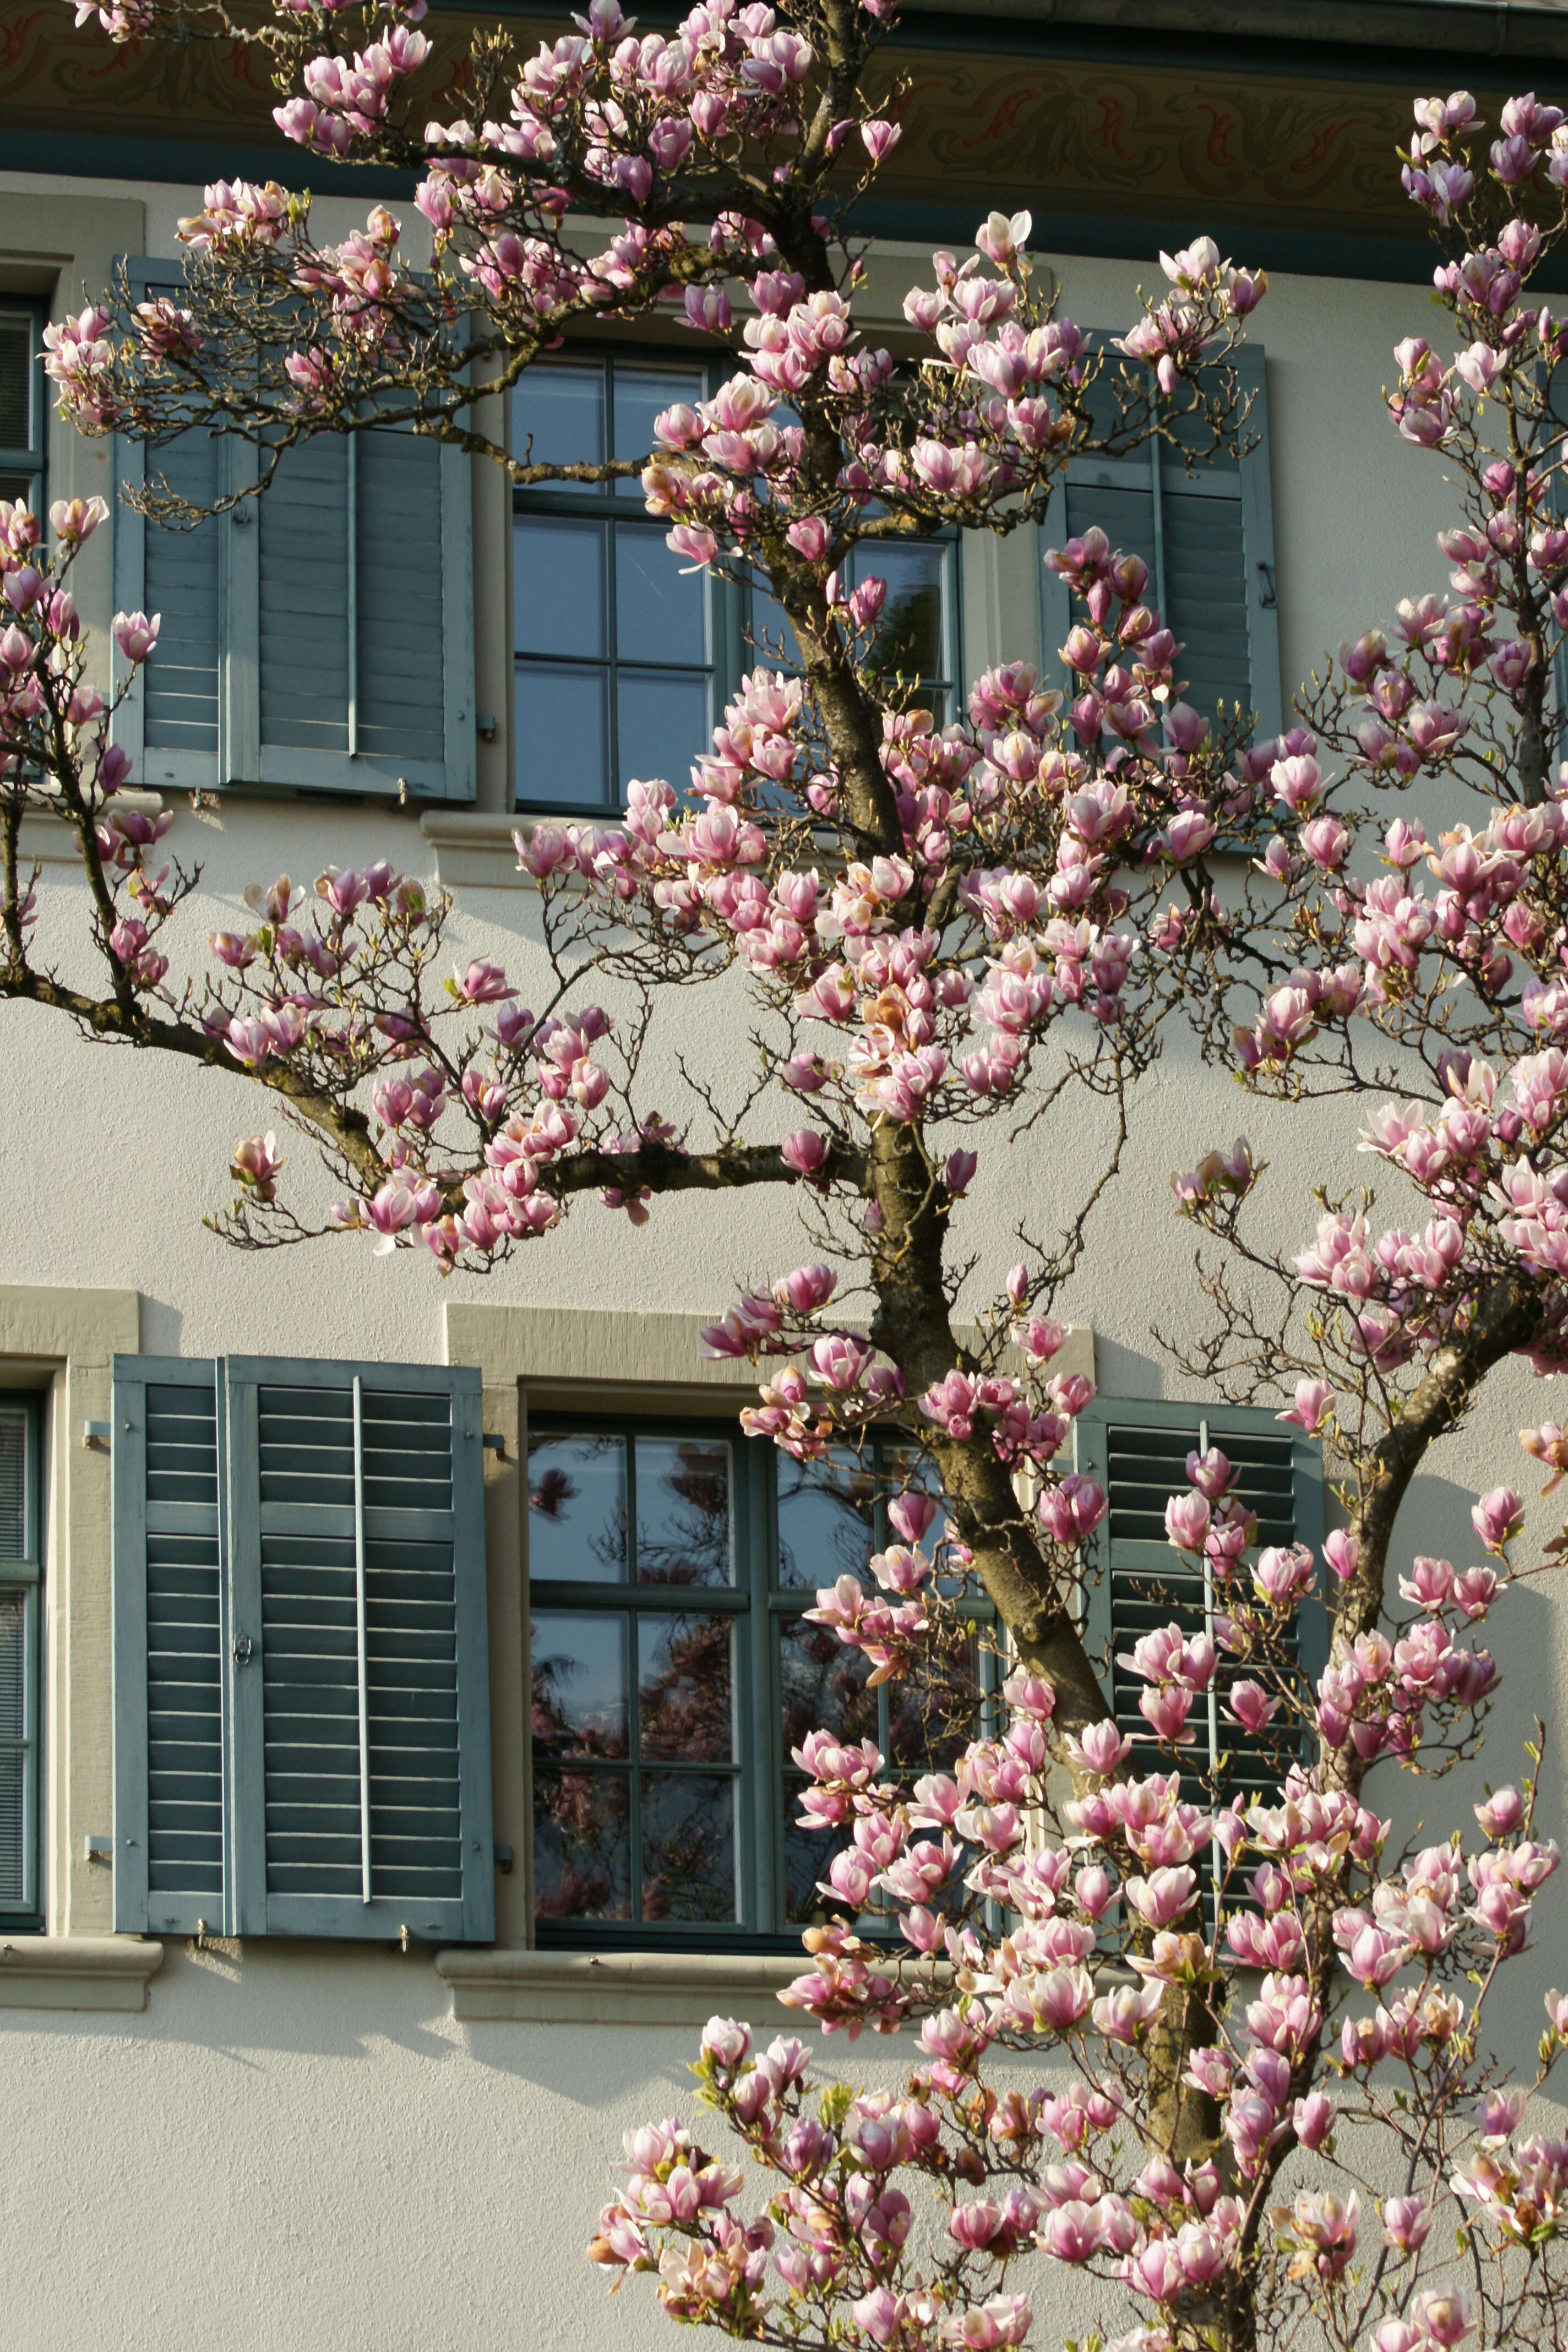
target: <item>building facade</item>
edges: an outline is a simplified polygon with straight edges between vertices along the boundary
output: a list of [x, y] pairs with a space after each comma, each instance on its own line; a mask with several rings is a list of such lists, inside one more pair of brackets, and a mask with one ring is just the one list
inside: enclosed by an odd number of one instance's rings
[[[822, 1865], [793, 1822], [791, 1743], [826, 1717], [875, 1730], [896, 1756], [916, 1736], [801, 1615], [815, 1590], [876, 1539], [875, 1514], [845, 1476], [810, 1479], [738, 1433], [748, 1390], [696, 1339], [741, 1281], [789, 1261], [792, 1212], [672, 1198], [642, 1231], [594, 1205], [484, 1283], [353, 1237], [285, 1253], [236, 1253], [202, 1227], [257, 1108], [239, 1076], [90, 1046], [54, 1015], [5, 1007], [0, 1166], [0, 2078], [13, 2145], [3, 2191], [9, 2343], [151, 2345], [200, 2326], [243, 2347], [654, 2344], [652, 2298], [608, 2306], [580, 2255], [632, 2122], [685, 2105], [692, 2028], [715, 2009], [769, 2021]], [[385, 857], [451, 892], [454, 951], [500, 959], [527, 991], [542, 962], [537, 896], [517, 867], [511, 830], [542, 814], [609, 817], [632, 774], [681, 774], [772, 624], [764, 602], [682, 573], [634, 494], [513, 492], [497, 470], [425, 445], [312, 444], [255, 509], [187, 534], [154, 530], [119, 502], [144, 462], [131, 445], [78, 439], [51, 415], [37, 357], [43, 323], [82, 307], [122, 256], [148, 289], [178, 279], [177, 224], [216, 175], [289, 176], [248, 68], [104, 45], [58, 10], [8, 9], [0, 78], [0, 495], [103, 495], [115, 508], [73, 583], [99, 646], [116, 607], [162, 612], [163, 636], [123, 726], [145, 805], [173, 812], [168, 847], [203, 870], [189, 939], [241, 921], [246, 886]], [[1093, 520], [1149, 556], [1199, 699], [1240, 698], [1272, 732], [1325, 651], [1442, 581], [1442, 468], [1394, 436], [1380, 397], [1396, 340], [1429, 328], [1429, 260], [1399, 195], [1393, 152], [1417, 93], [1468, 83], [1485, 96], [1568, 81], [1568, 16], [1558, 7], [1301, 0], [1286, 37], [1274, 7], [997, 0], [994, 8], [908, 10], [903, 142], [866, 226], [879, 237], [858, 320], [900, 333], [901, 294], [990, 207], [1027, 207], [1071, 318], [1122, 331], [1158, 253], [1205, 228], [1272, 280], [1249, 355], [1257, 447], [1194, 475], [1142, 459], [1073, 478], [1047, 530], [890, 550], [889, 596], [939, 708], [991, 662], [1055, 664], [1065, 625], [1043, 548]], [[1072, 1365], [1097, 1379], [1082, 1463], [1106, 1477], [1129, 1563], [1163, 1469], [1205, 1430], [1235, 1454], [1276, 1540], [1321, 1529], [1321, 1466], [1263, 1411], [1228, 1412], [1184, 1383], [1152, 1338], [1204, 1325], [1165, 1179], [1239, 1123], [1232, 1092], [1176, 1037], [1139, 1092], [1132, 1153], [1069, 1299]], [[528, 374], [504, 428], [544, 456], [637, 452], [658, 407], [707, 389], [695, 343], [646, 332], [570, 347]], [[1510, 1475], [1531, 1383], [1502, 1375], [1408, 1505], [1408, 1549], [1458, 1551], [1472, 1492]], [[1281, 1246], [1310, 1227], [1312, 1181], [1354, 1181], [1355, 1108], [1302, 1123], [1247, 1106]], [[1047, 1205], [1082, 1136], [1056, 1129], [982, 1167], [973, 1244], [1000, 1265], [1022, 1192]], [[1560, 1604], [1531, 1596], [1502, 1632], [1510, 1724], [1557, 1712]], [[39, 816], [23, 845], [41, 862], [40, 922], [68, 958], [82, 889], [64, 829]], [[319, 169], [318, 234], [342, 235], [387, 187]], [[237, 458], [207, 441], [168, 453], [169, 478], [199, 499]], [[714, 1052], [711, 998], [674, 1003], [661, 1053]], [[896, 2079], [897, 2048], [828, 2059]]]

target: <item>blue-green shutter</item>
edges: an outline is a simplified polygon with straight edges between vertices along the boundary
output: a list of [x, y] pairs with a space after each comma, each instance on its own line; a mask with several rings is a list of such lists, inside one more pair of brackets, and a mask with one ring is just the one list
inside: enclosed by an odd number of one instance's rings
[[222, 1547], [221, 1367], [210, 1361], [116, 1357], [111, 1433], [113, 1505], [114, 1918], [121, 1931], [193, 1932], [203, 1920], [216, 1933], [232, 1924], [226, 1904], [224, 1724], [225, 1583]]
[[[153, 1528], [169, 1507], [161, 1496], [168, 1365], [116, 1360], [116, 1903], [119, 1924], [188, 1927], [199, 1915], [234, 1933], [394, 1938], [404, 1927], [426, 1941], [489, 1941], [494, 1928], [479, 1376], [461, 1369], [234, 1358], [202, 1368], [211, 1398], [215, 1470], [202, 1500], [212, 1519], [211, 1633], [182, 1633], [181, 1666], [217, 1697], [212, 1748], [222, 1761], [216, 1881], [181, 1890], [184, 1908], [170, 1917], [155, 1865], [143, 1884], [136, 1863], [137, 1820], [158, 1853], [162, 1794], [153, 1736], [164, 1669], [158, 1643]], [[133, 1396], [139, 1384], [151, 1399], [139, 1441]]]
[[[461, 802], [474, 798], [476, 770], [470, 461], [466, 454], [402, 429], [344, 436], [326, 433], [286, 450], [264, 495], [185, 531], [150, 524], [116, 497], [116, 606], [162, 614], [160, 639], [115, 721], [115, 736], [132, 755], [134, 782], [209, 789], [232, 782]], [[153, 449], [116, 436], [117, 493], [160, 476], [197, 504], [256, 482], [257, 451], [237, 437], [194, 431]], [[132, 294], [180, 293], [167, 264], [128, 264]]]
[[[1166, 1539], [1163, 1507], [1171, 1496], [1187, 1491], [1186, 1456], [1204, 1443], [1220, 1448], [1240, 1473], [1237, 1492], [1258, 1517], [1258, 1547], [1307, 1542], [1318, 1556], [1321, 1589], [1323, 1507], [1321, 1449], [1265, 1409], [1097, 1398], [1075, 1425], [1077, 1466], [1101, 1485], [1109, 1507], [1095, 1540], [1094, 1578], [1086, 1596], [1087, 1641], [1109, 1703], [1122, 1730], [1141, 1737], [1144, 1758], [1157, 1758], [1137, 1703], [1143, 1684], [1115, 1661], [1144, 1631], [1176, 1621], [1187, 1631], [1202, 1631], [1205, 1615], [1203, 1576]], [[1240, 1793], [1257, 1793], [1269, 1785], [1247, 1735], [1220, 1717], [1218, 1748], [1231, 1759], [1230, 1782]], [[1326, 1659], [1327, 1616], [1320, 1601], [1302, 1609], [1296, 1623], [1302, 1668], [1315, 1675]], [[1203, 1701], [1191, 1717], [1204, 1747]]]
[[[1183, 646], [1176, 674], [1186, 680], [1185, 699], [1208, 717], [1220, 698], [1257, 713], [1257, 736], [1277, 735], [1283, 724], [1264, 352], [1247, 344], [1230, 361], [1242, 394], [1252, 398], [1246, 436], [1253, 444], [1247, 456], [1196, 464], [1189, 475], [1177, 453], [1156, 441], [1123, 458], [1076, 460], [1041, 532], [1041, 552], [1098, 524], [1116, 548], [1141, 554], [1151, 568], [1149, 596]], [[1062, 675], [1058, 653], [1072, 618], [1063, 581], [1041, 562], [1042, 660], [1047, 677]]]

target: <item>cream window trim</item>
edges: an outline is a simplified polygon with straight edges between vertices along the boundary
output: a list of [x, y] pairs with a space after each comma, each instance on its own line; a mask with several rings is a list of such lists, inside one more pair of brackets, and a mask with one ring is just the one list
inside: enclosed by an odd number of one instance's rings
[[[37, 806], [24, 814], [18, 835], [19, 863], [79, 866], [81, 855], [67, 813]], [[134, 811], [154, 818], [166, 807], [164, 797], [157, 792], [125, 789], [113, 795], [112, 807], [123, 811]]]
[[0, 2010], [40, 2009], [79, 2011], [141, 2012], [148, 2007], [148, 1984], [163, 1965], [164, 1948], [161, 1942], [94, 1936], [61, 1937], [13, 1936], [0, 1939]]
[[454, 2019], [468, 2022], [489, 2021], [699, 2026], [715, 2012], [736, 2015], [770, 2031], [786, 2031], [798, 2014], [780, 2007], [776, 1994], [810, 1967], [805, 1954], [717, 1956], [669, 1953], [572, 1954], [513, 1949], [488, 1951], [456, 1948], [437, 1953], [435, 1969], [450, 1989]]
[[112, 1923], [111, 1874], [87, 1857], [86, 1840], [108, 1832], [112, 1824], [112, 1689], [110, 1577], [111, 1485], [110, 1448], [100, 1440], [84, 1444], [84, 1426], [111, 1417], [111, 1357], [140, 1350], [140, 1297], [134, 1290], [0, 1284], [0, 1385], [34, 1390], [47, 1398], [43, 1465], [45, 1540], [43, 1708], [45, 1816], [40, 1842], [47, 1936], [107, 1937]]

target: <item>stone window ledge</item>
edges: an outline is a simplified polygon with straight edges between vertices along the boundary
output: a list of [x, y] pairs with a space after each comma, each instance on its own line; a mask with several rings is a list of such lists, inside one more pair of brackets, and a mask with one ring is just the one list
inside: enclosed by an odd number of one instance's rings
[[519, 867], [513, 829], [530, 829], [536, 818], [519, 813], [427, 808], [419, 814], [420, 832], [436, 850], [437, 876], [444, 887], [536, 888], [531, 875]]
[[434, 1967], [451, 1990], [453, 2016], [459, 2021], [700, 2026], [713, 2013], [738, 2014], [752, 2024], [785, 2032], [793, 2013], [779, 2007], [775, 1994], [810, 1967], [805, 1954], [720, 1955], [657, 1952], [575, 1954], [550, 1951], [456, 1948], [438, 1951]]
[[37, 1937], [0, 1935], [0, 2009], [47, 2009], [61, 2011], [140, 2012], [147, 2007], [149, 1982], [163, 1964], [164, 1948], [161, 1942], [107, 1937]]
[[[19, 830], [18, 845], [20, 863], [25, 866], [33, 863], [79, 865], [79, 854], [75, 835], [65, 814], [37, 803], [25, 812]], [[155, 818], [166, 806], [163, 795], [154, 791], [124, 789], [114, 795], [113, 806]]]

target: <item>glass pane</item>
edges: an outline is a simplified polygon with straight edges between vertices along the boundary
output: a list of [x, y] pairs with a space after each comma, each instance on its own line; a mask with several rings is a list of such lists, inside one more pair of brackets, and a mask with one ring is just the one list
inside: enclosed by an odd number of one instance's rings
[[868, 1465], [863, 1467], [854, 1452], [834, 1448], [824, 1460], [802, 1464], [781, 1454], [778, 1458], [779, 1580], [784, 1587], [814, 1591], [830, 1584], [844, 1572], [865, 1578], [875, 1544], [874, 1480]]
[[887, 582], [887, 595], [871, 649], [872, 667], [885, 673], [900, 672], [909, 677], [940, 679], [947, 677], [943, 601], [947, 551], [942, 545], [890, 543], [857, 549], [852, 568], [857, 581], [878, 575]]
[[536, 1759], [624, 1759], [628, 1755], [627, 1626], [621, 1615], [535, 1611], [531, 1636], [532, 1738]]
[[[751, 594], [751, 613], [749, 633], [754, 661], [774, 669], [795, 670], [799, 666], [799, 648], [790, 622], [764, 579], [753, 572]], [[755, 666], [748, 659], [748, 667]]]
[[722, 1441], [638, 1438], [637, 1442], [637, 1578], [639, 1583], [715, 1586], [733, 1583], [730, 1445]]
[[[605, 457], [604, 371], [601, 363], [540, 362], [530, 368], [512, 394], [512, 454], [520, 460], [539, 464], [600, 463]], [[541, 486], [552, 495], [597, 495], [600, 486], [558, 483]]]
[[526, 517], [514, 521], [514, 650], [521, 654], [595, 658], [605, 656], [605, 526], [597, 522]]
[[0, 1408], [0, 1559], [21, 1559], [27, 1557], [27, 1414], [14, 1408]]
[[805, 1783], [796, 1776], [786, 1779], [784, 1853], [785, 1919], [793, 1926], [835, 1917], [848, 1920], [858, 1916], [852, 1906], [835, 1895], [820, 1893], [820, 1882], [826, 1882], [834, 1855], [853, 1843], [850, 1826], [825, 1829], [806, 1829], [799, 1823], [799, 1797]]
[[[704, 371], [699, 366], [640, 366], [616, 361], [613, 366], [614, 456], [619, 458], [646, 457], [655, 447], [655, 421], [659, 412], [679, 402], [694, 407], [705, 395]], [[616, 495], [640, 501], [642, 495], [640, 481], [629, 477], [616, 483]]]
[[638, 1694], [641, 1755], [645, 1760], [711, 1763], [735, 1760], [732, 1660], [732, 1620], [716, 1613], [644, 1616], [638, 1619]]
[[607, 670], [520, 661], [515, 673], [516, 798], [518, 807], [587, 806], [605, 808], [609, 803]]
[[971, 1738], [981, 1730], [980, 1661], [977, 1644], [969, 1642], [959, 1657], [932, 1657], [918, 1676], [900, 1677], [888, 1685], [889, 1728], [887, 1753], [896, 1766], [921, 1770], [950, 1770]]
[[630, 1778], [628, 1773], [552, 1768], [536, 1771], [534, 1788], [534, 1859], [536, 1915], [542, 1919], [628, 1919], [631, 1916], [630, 1879]]
[[20, 1741], [26, 1730], [26, 1713], [27, 1597], [15, 1591], [0, 1594], [0, 1740]]
[[12, 504], [19, 501], [34, 512], [37, 511], [38, 476], [34, 472], [0, 468], [0, 498]]
[[668, 781], [681, 793], [688, 790], [691, 763], [710, 747], [709, 683], [705, 676], [672, 676], [621, 669], [617, 681], [619, 781], [622, 790], [632, 778]]
[[680, 558], [667, 546], [662, 529], [620, 524], [616, 530], [616, 651], [619, 661], [693, 666], [709, 662], [709, 585], [703, 572], [682, 565]]
[[642, 1919], [648, 1922], [733, 1920], [737, 1915], [733, 1780], [727, 1778], [644, 1771], [641, 1782]]
[[529, 1440], [529, 1570], [531, 1582], [554, 1578], [616, 1583], [626, 1580], [627, 1520], [626, 1440], [615, 1435], [539, 1433]]
[[27, 314], [0, 313], [0, 446], [12, 450], [29, 450], [33, 446], [32, 421], [33, 320]]
[[878, 1693], [866, 1687], [870, 1666], [863, 1651], [841, 1642], [835, 1629], [801, 1619], [788, 1620], [779, 1626], [783, 1744], [786, 1771], [793, 1769], [789, 1759], [812, 1729], [824, 1729], [847, 1743], [879, 1736]]

